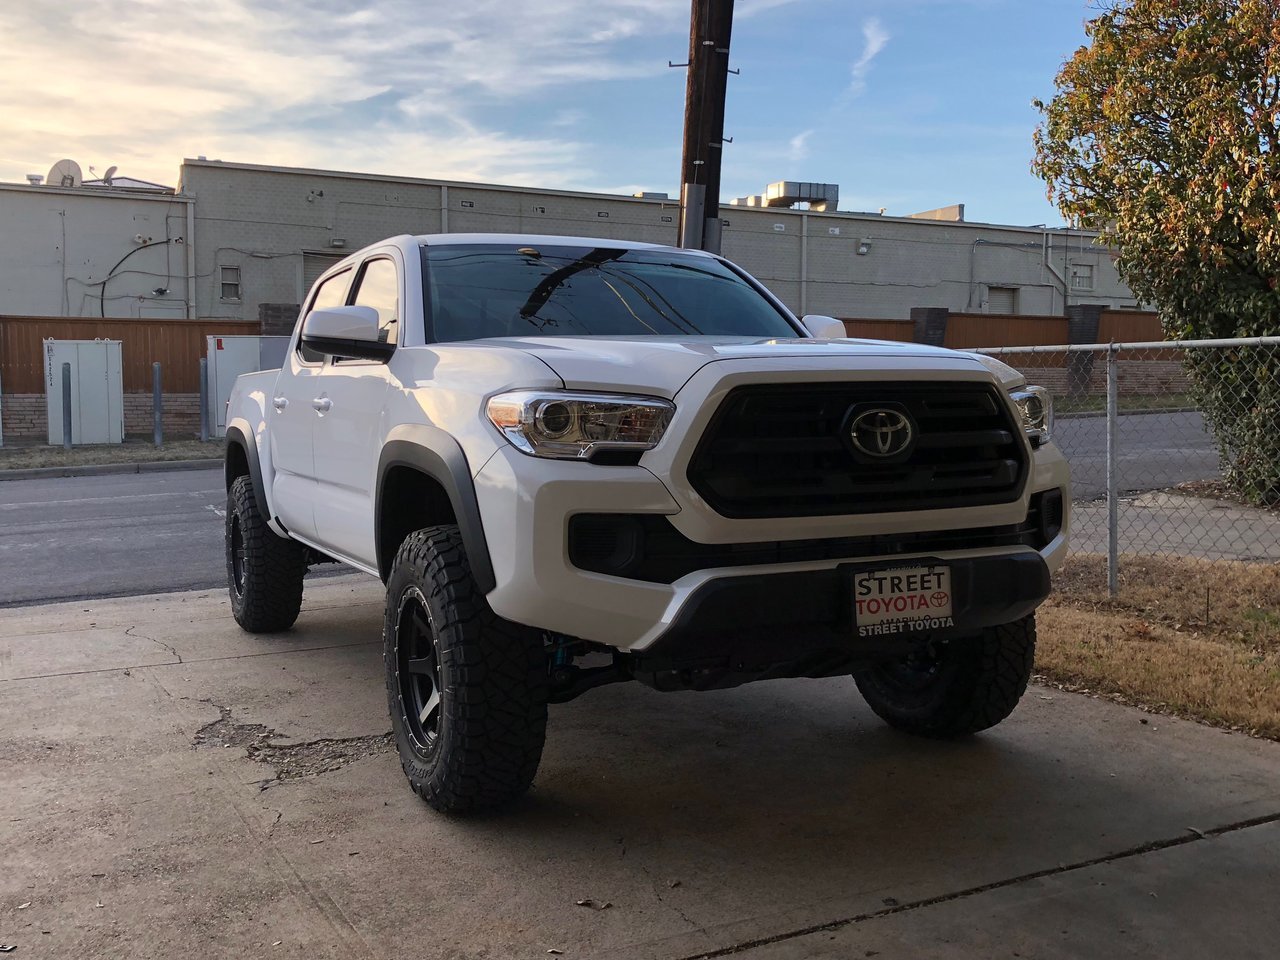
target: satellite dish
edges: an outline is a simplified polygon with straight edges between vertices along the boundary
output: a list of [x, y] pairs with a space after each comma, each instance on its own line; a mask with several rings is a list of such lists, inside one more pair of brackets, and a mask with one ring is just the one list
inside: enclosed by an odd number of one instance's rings
[[63, 159], [54, 164], [50, 171], [46, 181], [50, 186], [79, 187], [83, 181], [82, 169], [75, 161], [68, 159]]
[[107, 186], [111, 186], [113, 178], [116, 173], [118, 168], [116, 165], [112, 165], [107, 169], [102, 178], [102, 182]]

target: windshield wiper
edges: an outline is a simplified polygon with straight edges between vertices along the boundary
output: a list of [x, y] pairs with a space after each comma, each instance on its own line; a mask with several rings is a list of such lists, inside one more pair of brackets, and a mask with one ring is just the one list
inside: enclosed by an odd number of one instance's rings
[[623, 249], [597, 248], [592, 250], [584, 256], [565, 265], [548, 274], [534, 289], [518, 313], [526, 319], [538, 313], [548, 301], [554, 291], [574, 275], [583, 271], [620, 258], [629, 251]]

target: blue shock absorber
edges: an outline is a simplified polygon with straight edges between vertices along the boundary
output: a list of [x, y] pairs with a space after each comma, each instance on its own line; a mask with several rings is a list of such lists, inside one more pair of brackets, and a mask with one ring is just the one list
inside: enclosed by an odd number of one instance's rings
[[570, 651], [571, 642], [569, 638], [563, 635], [556, 634], [554, 638], [555, 647], [553, 652], [552, 663], [553, 669], [559, 667], [567, 666], [571, 664], [572, 658]]

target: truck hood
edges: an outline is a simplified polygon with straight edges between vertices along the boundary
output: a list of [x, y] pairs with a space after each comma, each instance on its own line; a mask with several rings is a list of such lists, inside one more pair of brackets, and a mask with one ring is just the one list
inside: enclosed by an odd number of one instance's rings
[[838, 370], [842, 359], [867, 358], [899, 359], [904, 366], [921, 357], [957, 358], [962, 355], [946, 349], [892, 341], [845, 339], [836, 340], [697, 337], [517, 337], [491, 339], [482, 342], [524, 351], [543, 361], [572, 389], [606, 389], [612, 392], [634, 392], [671, 398], [701, 368], [716, 361], [752, 359], [786, 361], [824, 358]]

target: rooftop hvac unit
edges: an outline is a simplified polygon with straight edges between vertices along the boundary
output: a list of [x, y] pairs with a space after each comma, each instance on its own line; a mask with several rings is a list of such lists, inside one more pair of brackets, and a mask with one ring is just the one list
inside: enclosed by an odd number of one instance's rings
[[48, 443], [60, 446], [63, 442], [63, 390], [62, 367], [65, 362], [71, 366], [71, 423], [73, 444], [102, 444], [123, 442], [124, 426], [122, 378], [122, 342], [109, 340], [44, 340], [44, 370], [47, 407]]
[[286, 336], [208, 336], [206, 355], [208, 359], [209, 394], [209, 422], [214, 425], [215, 435], [221, 437], [226, 435], [227, 407], [236, 378], [243, 374], [279, 368], [283, 365], [290, 337]]
[[838, 208], [839, 188], [837, 184], [808, 182], [780, 181], [768, 185], [764, 195], [766, 207], [790, 207], [799, 202], [807, 202], [812, 210], [820, 212], [833, 212]]

